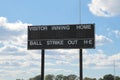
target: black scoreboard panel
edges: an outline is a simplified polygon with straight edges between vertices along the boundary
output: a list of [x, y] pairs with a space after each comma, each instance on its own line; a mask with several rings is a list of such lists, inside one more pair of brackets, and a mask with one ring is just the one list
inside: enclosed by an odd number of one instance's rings
[[32, 26], [28, 26], [28, 49], [52, 49], [57, 48], [55, 49], [60, 48], [94, 48], [94, 41], [95, 35], [94, 24], [77, 24], [75, 25], [48, 25]]

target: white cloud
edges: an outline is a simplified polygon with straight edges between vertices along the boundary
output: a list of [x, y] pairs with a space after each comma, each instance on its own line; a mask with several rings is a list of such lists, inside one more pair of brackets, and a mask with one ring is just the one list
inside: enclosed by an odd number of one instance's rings
[[[53, 50], [49, 50], [49, 53], [52, 53], [48, 55], [49, 54], [46, 54], [46, 58], [49, 59], [57, 60], [56, 61], [57, 66], [59, 63], [60, 65], [64, 64], [68, 65], [69, 64], [73, 61], [79, 58], [78, 54], [79, 56], [79, 49], [57, 49], [55, 50], [51, 51]], [[84, 54], [86, 51], [87, 50], [83, 50]], [[51, 56], [51, 54], [52, 54], [52, 55]], [[53, 55], [54, 55], [54, 56], [53, 57]]]
[[49, 63], [51, 62], [45, 64], [48, 66], [55, 66], [55, 64], [53, 63]]
[[120, 30], [118, 26], [118, 29], [115, 29], [107, 28], [108, 34], [109, 37], [116, 38], [120, 38]]
[[113, 34], [118, 38], [120, 38], [120, 30], [113, 30], [111, 33]]
[[120, 67], [120, 53], [117, 53], [109, 56], [105, 54], [106, 53], [102, 50], [99, 50], [94, 53], [88, 53], [84, 54], [84, 67], [89, 68], [90, 68], [90, 67], [94, 69], [97, 68], [101, 69], [104, 68], [109, 68], [113, 67], [114, 63], [115, 60], [116, 64], [116, 65], [119, 69]]
[[59, 71], [59, 74], [62, 73], [60, 74], [65, 73], [74, 73], [74, 71], [65, 69], [57, 68], [58, 69], [52, 68], [48, 68], [50, 69], [46, 69], [46, 73], [49, 74], [47, 73], [51, 73], [51, 70], [53, 74], [57, 73], [57, 75]]
[[70, 65], [72, 63], [65, 61], [56, 61], [56, 64], [59, 65]]
[[[119, 69], [120, 67], [120, 53], [116, 53], [112, 55], [107, 55], [107, 53], [106, 53], [102, 50], [95, 50], [94, 52], [90, 52], [86, 50], [84, 50], [83, 53], [83, 60], [84, 68], [88, 68], [99, 69], [108, 68], [112, 68], [115, 60], [116, 61], [116, 65]], [[50, 65], [52, 66], [56, 65], [61, 66], [68, 66], [68, 65], [72, 67], [76, 67], [76, 68], [80, 65], [78, 64], [79, 58], [79, 51], [77, 50], [75, 50], [76, 54], [74, 54], [74, 48], [72, 53], [71, 51], [71, 54], [69, 54], [69, 50], [64, 50], [66, 51], [62, 50], [61, 52], [59, 49], [57, 53], [56, 51], [58, 50], [55, 50], [55, 52], [57, 55], [47, 55], [48, 56], [45, 58], [50, 59], [54, 60], [54, 64], [54, 65]], [[76, 61], [75, 62], [75, 63], [72, 62]], [[62, 54], [60, 53], [63, 52]], [[52, 64], [53, 64], [53, 62], [51, 63]], [[64, 56], [63, 54], [64, 52]], [[59, 55], [58, 57], [58, 53]], [[54, 51], [53, 52], [54, 54]]]
[[[84, 68], [91, 68], [96, 69], [109, 68], [113, 67], [113, 63], [115, 59], [116, 63], [116, 65], [119, 69], [120, 67], [120, 53], [116, 53], [112, 55], [107, 55], [107, 53], [106, 53], [102, 50], [95, 50], [94, 52], [90, 52], [86, 50], [84, 50], [83, 53], [83, 58]], [[56, 50], [52, 52], [54, 53], [55, 51], [56, 55], [52, 56], [54, 55], [47, 55], [46, 57], [47, 59], [51, 59], [55, 61], [50, 64], [54, 64], [53, 63], [55, 64], [50, 66], [52, 66], [56, 65], [61, 66], [68, 66], [68, 65], [72, 67], [76, 67], [76, 68], [80, 65], [78, 64], [79, 58], [79, 51], [77, 50], [75, 50], [76, 53], [74, 54], [74, 48], [73, 51], [72, 50], [71, 54], [69, 54], [69, 50], [65, 50], [59, 49], [61, 50]], [[72, 62], [76, 61], [75, 62], [75, 63]], [[62, 52], [64, 53], [61, 53]]]
[[106, 17], [110, 17], [120, 15], [120, 11], [119, 7], [120, 9], [119, 0], [92, 0], [90, 4], [88, 4], [89, 8], [89, 9], [94, 15], [99, 16]]
[[95, 38], [97, 47], [98, 46], [104, 46], [102, 45], [107, 44], [113, 42], [111, 39], [106, 37], [102, 35], [96, 35]]
[[14, 30], [17, 31], [26, 30], [27, 26], [30, 25], [32, 24], [24, 23], [20, 22], [22, 21], [17, 21], [13, 23], [9, 23], [7, 19], [8, 18], [2, 17], [0, 17], [0, 27], [6, 28], [6, 29], [14, 31]]
[[[22, 72], [25, 72], [24, 70], [27, 68], [27, 69], [31, 67], [34, 68], [38, 69], [38, 66], [40, 69], [40, 54], [37, 53], [39, 52], [33, 51], [28, 51], [27, 48], [27, 26], [32, 24], [30, 24], [21, 22], [22, 21], [17, 21], [12, 23], [8, 22], [7, 18], [3, 17], [0, 17], [0, 34], [1, 32], [0, 37], [0, 66], [1, 70], [4, 70], [1, 72], [4, 72], [3, 77], [6, 76], [14, 76], [12, 77], [18, 76], [13, 74], [23, 75], [22, 74]], [[19, 71], [17, 70], [18, 68], [19, 70]], [[27, 70], [26, 72], [28, 71], [30, 70]]]

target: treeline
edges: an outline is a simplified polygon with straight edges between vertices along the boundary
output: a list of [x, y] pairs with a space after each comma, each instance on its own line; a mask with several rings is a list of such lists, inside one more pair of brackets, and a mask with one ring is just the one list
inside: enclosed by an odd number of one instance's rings
[[[49, 74], [45, 76], [45, 80], [79, 80], [79, 77], [77, 75], [71, 74], [67, 76], [61, 74], [57, 75]], [[99, 80], [120, 80], [120, 76], [115, 76], [111, 74], [106, 74], [108, 75], [104, 75], [102, 78], [97, 79]], [[31, 78], [28, 80], [41, 80], [41, 76], [39, 75], [37, 76], [33, 77], [35, 78]], [[86, 77], [82, 80], [97, 80], [96, 78], [92, 78]]]
[[[63, 74], [56, 75], [56, 76], [52, 74], [49, 74], [45, 76], [45, 80], [78, 80], [78, 79], [77, 75], [71, 74], [67, 76], [61, 75]], [[41, 76], [39, 75], [33, 78], [28, 79], [30, 80], [41, 80]]]

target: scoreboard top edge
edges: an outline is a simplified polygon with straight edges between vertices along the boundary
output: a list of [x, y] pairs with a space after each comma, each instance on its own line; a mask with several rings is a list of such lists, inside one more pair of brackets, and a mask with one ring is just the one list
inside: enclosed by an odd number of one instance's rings
[[[90, 25], [95, 26], [95, 23], [91, 23], [93, 24], [62, 24], [50, 25], [29, 25], [33, 27], [40, 26], [70, 26], [77, 25], [75, 26], [80, 25]], [[28, 27], [29, 27], [29, 26], [28, 25]]]

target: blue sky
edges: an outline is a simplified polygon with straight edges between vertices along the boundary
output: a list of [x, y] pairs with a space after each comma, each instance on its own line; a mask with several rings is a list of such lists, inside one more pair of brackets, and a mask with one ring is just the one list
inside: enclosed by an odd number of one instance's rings
[[[120, 19], [119, 0], [81, 0], [81, 4], [79, 0], [30, 0], [0, 0], [0, 79], [3, 80], [14, 80], [18, 78], [20, 78], [29, 79], [29, 78], [37, 75], [40, 74], [40, 59], [41, 51], [39, 50], [27, 50], [27, 26], [30, 25], [42, 25], [69, 24], [78, 24], [82, 23], [84, 24], [95, 23], [96, 48], [94, 49], [83, 49], [83, 56], [84, 72], [84, 76], [91, 77], [99, 78], [108, 73], [114, 74], [114, 61], [115, 63], [116, 75], [120, 76], [120, 47], [119, 49], [120, 42], [119, 44], [120, 36], [120, 28], [119, 23]], [[77, 49], [55, 49], [53, 50], [46, 50], [45, 74], [62, 74], [66, 75], [70, 74], [74, 74], [78, 75], [79, 73], [79, 65], [78, 60], [79, 50]]]

